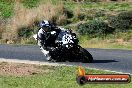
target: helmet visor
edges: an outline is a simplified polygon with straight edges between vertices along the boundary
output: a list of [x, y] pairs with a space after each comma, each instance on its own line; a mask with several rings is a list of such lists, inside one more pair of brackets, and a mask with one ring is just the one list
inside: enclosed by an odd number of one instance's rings
[[42, 30], [46, 31], [50, 31], [50, 27], [48, 26], [46, 26], [42, 28], [44, 29]]

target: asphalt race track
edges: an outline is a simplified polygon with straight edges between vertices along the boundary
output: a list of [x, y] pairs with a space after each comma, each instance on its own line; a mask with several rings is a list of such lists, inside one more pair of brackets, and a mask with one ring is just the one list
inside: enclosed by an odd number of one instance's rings
[[[80, 65], [92, 68], [94, 68], [108, 70], [115, 71], [119, 72], [130, 73], [132, 74], [132, 50], [124, 50], [108, 49], [86, 49], [93, 55], [94, 61], [93, 63], [89, 63], [73, 62], [65, 62], [65, 64], [70, 65]], [[26, 60], [35, 61], [48, 62], [44, 60], [45, 57], [44, 56], [39, 49], [39, 47], [37, 46], [29, 46], [7, 45], [0, 45], [0, 60], [1, 58], [8, 59], [13, 59]], [[62, 64], [60, 61], [59, 64]]]

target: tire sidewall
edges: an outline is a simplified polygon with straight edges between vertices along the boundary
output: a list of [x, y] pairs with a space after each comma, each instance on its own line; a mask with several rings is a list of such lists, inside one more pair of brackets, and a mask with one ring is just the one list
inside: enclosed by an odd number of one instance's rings
[[85, 49], [84, 48], [80, 48], [81, 56], [83, 64], [84, 63], [92, 63], [93, 59], [92, 55]]

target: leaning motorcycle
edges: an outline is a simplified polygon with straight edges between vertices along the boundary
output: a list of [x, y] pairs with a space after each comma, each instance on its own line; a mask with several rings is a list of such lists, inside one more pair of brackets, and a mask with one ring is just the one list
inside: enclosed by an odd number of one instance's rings
[[[77, 38], [75, 33], [74, 33], [70, 30], [62, 28], [59, 28], [62, 30], [59, 32], [60, 33], [56, 35], [54, 46], [50, 47], [47, 47], [46, 51], [42, 46], [40, 50], [44, 53], [45, 57], [48, 53], [48, 56], [45, 58], [49, 58], [46, 60], [50, 61], [61, 62], [68, 61], [72, 62], [75, 61], [80, 62], [80, 61], [84, 63], [92, 63], [93, 59], [92, 55], [85, 49], [81, 47], [78, 43], [79, 42], [78, 38]], [[36, 34], [32, 36], [36, 39], [35, 40], [39, 41], [37, 37], [37, 34]], [[51, 31], [51, 34], [56, 33], [55, 31]]]

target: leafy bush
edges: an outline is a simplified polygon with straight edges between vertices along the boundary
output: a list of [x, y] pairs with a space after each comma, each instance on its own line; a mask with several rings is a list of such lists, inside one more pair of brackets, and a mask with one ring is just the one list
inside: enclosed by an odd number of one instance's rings
[[104, 22], [100, 20], [94, 20], [90, 21], [90, 22], [78, 25], [77, 31], [82, 35], [87, 35], [91, 37], [97, 37], [106, 35], [113, 32], [115, 30], [111, 28], [110, 28], [107, 23]]
[[72, 18], [74, 15], [72, 10], [65, 8], [64, 7], [64, 12], [63, 12], [67, 17], [68, 18]]
[[117, 30], [118, 31], [127, 31], [132, 24], [132, 11], [128, 11], [130, 12], [123, 12], [119, 14], [116, 16], [114, 16], [110, 17], [108, 21], [109, 21], [110, 26], [111, 26]]
[[19, 29], [18, 35], [19, 37], [28, 38], [32, 35], [32, 30], [28, 28], [23, 27], [25, 28], [23, 28]]
[[105, 12], [103, 10], [99, 10], [101, 11], [98, 11], [95, 13], [95, 17], [100, 17], [105, 16]]
[[80, 13], [78, 16], [78, 19], [82, 21], [83, 20], [85, 19], [86, 15], [84, 13]]

